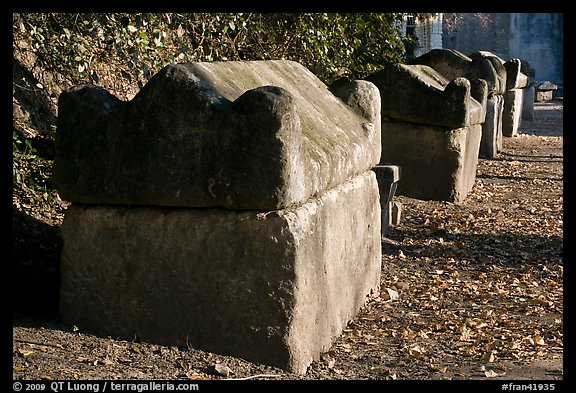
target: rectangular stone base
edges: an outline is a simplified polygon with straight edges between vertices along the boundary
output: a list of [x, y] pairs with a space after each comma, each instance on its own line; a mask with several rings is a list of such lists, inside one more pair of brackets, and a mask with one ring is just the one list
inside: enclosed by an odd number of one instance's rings
[[522, 120], [530, 121], [534, 120], [534, 114], [535, 92], [535, 87], [531, 84], [523, 89], [523, 97]]
[[502, 116], [504, 104], [504, 97], [501, 95], [495, 95], [487, 100], [487, 108], [485, 121], [482, 125], [482, 135], [479, 153], [480, 157], [492, 159], [496, 156], [497, 152], [502, 149]]
[[456, 129], [448, 129], [436, 126], [394, 121], [385, 118], [382, 122], [382, 155], [381, 162], [391, 163], [402, 167], [402, 179], [398, 184], [396, 194], [424, 200], [437, 200], [458, 203], [462, 202], [471, 190], [475, 182], [480, 143], [482, 134], [482, 125], [478, 124]]
[[536, 93], [535, 101], [539, 102], [552, 100], [553, 98], [553, 90], [537, 90]]
[[521, 88], [508, 90], [504, 93], [504, 105], [502, 123], [502, 128], [503, 136], [509, 137], [513, 137], [517, 135], [520, 124], [523, 108], [523, 93], [525, 91]]
[[253, 362], [267, 364], [303, 374], [310, 363], [328, 349], [350, 319], [355, 316], [370, 292], [379, 286], [381, 259], [379, 190], [374, 172], [368, 171], [296, 207], [268, 212], [227, 210], [216, 208], [188, 208], [126, 207], [70, 205], [62, 227], [63, 245], [61, 265], [62, 277], [60, 305], [64, 322], [100, 333], [168, 345], [192, 345], [200, 349], [241, 357]]

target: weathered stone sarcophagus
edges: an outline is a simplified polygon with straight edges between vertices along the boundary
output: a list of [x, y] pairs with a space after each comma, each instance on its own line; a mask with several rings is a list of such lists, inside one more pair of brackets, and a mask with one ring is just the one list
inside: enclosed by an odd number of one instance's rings
[[558, 86], [548, 81], [543, 82], [539, 83], [535, 86], [535, 101], [539, 102], [553, 100], [553, 91], [557, 90]]
[[522, 70], [522, 64], [519, 59], [513, 58], [503, 63], [506, 69], [507, 78], [506, 85], [506, 91], [504, 97], [503, 124], [503, 135], [509, 137], [516, 136], [521, 122], [524, 105], [523, 103], [525, 92], [529, 87], [529, 78]]
[[364, 303], [367, 295], [379, 286], [381, 255], [379, 190], [373, 168], [380, 160], [380, 98], [377, 88], [368, 81], [350, 81], [346, 95], [335, 97], [319, 79], [298, 63], [285, 60], [172, 64], [163, 69], [129, 102], [121, 101], [102, 89], [84, 86], [61, 93], [53, 179], [61, 196], [72, 202], [63, 222], [61, 312], [66, 322], [108, 334], [172, 345], [193, 345], [203, 349], [231, 355], [301, 373], [325, 350]]
[[523, 60], [521, 62], [521, 72], [527, 76], [528, 80], [527, 86], [523, 88], [523, 104], [521, 118], [521, 126], [522, 124], [522, 120], [532, 121], [534, 118], [534, 105], [536, 101], [536, 91], [534, 78], [535, 76], [535, 71], [527, 61]]
[[486, 116], [487, 84], [481, 79], [470, 80], [460, 77], [450, 81], [429, 66], [397, 64], [388, 67], [366, 78], [378, 87], [381, 95], [382, 119], [382, 157], [380, 163], [397, 165], [402, 168], [402, 180], [398, 185], [396, 193], [419, 199], [448, 201], [458, 203], [464, 200], [474, 184], [483, 123]]
[[488, 91], [485, 121], [482, 126], [482, 138], [479, 153], [480, 157], [493, 158], [502, 147], [502, 116], [504, 105], [504, 95], [506, 87], [506, 70], [504, 66], [496, 56], [490, 52], [484, 51], [479, 51], [468, 56], [458, 51], [449, 49], [435, 49], [411, 61], [410, 64], [420, 64], [430, 66], [448, 80], [453, 80], [462, 76], [470, 80], [483, 79], [487, 82]]

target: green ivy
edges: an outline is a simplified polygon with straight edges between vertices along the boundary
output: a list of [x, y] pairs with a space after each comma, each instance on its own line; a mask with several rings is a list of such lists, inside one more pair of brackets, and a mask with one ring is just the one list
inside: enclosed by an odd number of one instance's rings
[[44, 69], [67, 75], [72, 83], [99, 82], [91, 69], [91, 62], [96, 58], [103, 61], [116, 59], [126, 65], [128, 70], [122, 76], [143, 83], [162, 67], [171, 62], [276, 59], [288, 59], [300, 62], [327, 83], [344, 73], [353, 78], [363, 77], [382, 68], [387, 64], [403, 61], [405, 45], [411, 41], [400, 33], [399, 23], [405, 15], [401, 13], [261, 13], [128, 14], [117, 13], [103, 14], [50, 14], [13, 14], [13, 30], [27, 35], [34, 52]]
[[52, 168], [51, 162], [46, 161], [37, 155], [37, 151], [32, 145], [30, 139], [26, 139], [22, 137], [15, 131], [13, 131], [13, 188], [23, 191], [27, 196], [31, 204], [50, 205], [53, 201], [55, 194], [51, 180]]

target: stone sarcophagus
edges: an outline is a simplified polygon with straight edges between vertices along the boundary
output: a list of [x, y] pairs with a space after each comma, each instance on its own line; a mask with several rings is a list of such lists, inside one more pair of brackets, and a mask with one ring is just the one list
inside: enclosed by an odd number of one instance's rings
[[544, 101], [548, 101], [553, 99], [553, 92], [558, 89], [558, 86], [548, 81], [543, 82], [539, 83], [535, 87], [535, 94], [534, 101], [540, 102]]
[[512, 137], [517, 135], [520, 126], [524, 104], [523, 104], [525, 92], [529, 90], [529, 76], [524, 73], [522, 69], [522, 63], [518, 58], [513, 58], [503, 63], [506, 69], [507, 76], [505, 97], [504, 101], [503, 118], [503, 136]]
[[397, 194], [425, 200], [440, 200], [458, 203], [464, 200], [474, 184], [483, 123], [486, 116], [487, 84], [483, 79], [469, 80], [460, 76], [450, 81], [432, 68], [425, 65], [415, 65], [397, 64], [390, 66], [366, 78], [378, 87], [381, 95], [382, 135], [382, 157], [380, 163], [397, 165], [402, 168], [402, 181], [398, 183]]
[[486, 118], [482, 125], [482, 138], [479, 153], [480, 157], [493, 158], [502, 147], [502, 117], [504, 106], [504, 94], [506, 90], [506, 69], [500, 60], [493, 53], [486, 51], [476, 52], [468, 56], [458, 51], [449, 49], [435, 49], [413, 60], [409, 64], [420, 64], [430, 66], [448, 80], [453, 80], [462, 76], [470, 80], [483, 79], [487, 82], [488, 91], [486, 109]]
[[84, 86], [61, 93], [53, 179], [61, 196], [72, 202], [63, 222], [61, 312], [65, 321], [94, 331], [169, 345], [188, 345], [304, 373], [309, 364], [328, 348], [365, 301], [367, 295], [379, 286], [381, 255], [379, 189], [372, 167], [378, 164], [381, 151], [379, 89], [368, 81], [350, 81], [338, 97], [302, 65], [288, 60], [170, 64], [155, 75], [130, 102], [121, 101], [102, 89]]

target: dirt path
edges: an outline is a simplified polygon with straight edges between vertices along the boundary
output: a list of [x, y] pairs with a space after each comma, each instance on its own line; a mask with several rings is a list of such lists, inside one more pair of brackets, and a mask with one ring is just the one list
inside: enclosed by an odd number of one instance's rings
[[[306, 376], [289, 375], [281, 370], [195, 349], [168, 347], [98, 335], [62, 324], [58, 318], [58, 256], [60, 248], [58, 231], [62, 212], [32, 211], [14, 199], [14, 224], [13, 255], [15, 308], [13, 322], [13, 379], [81, 379], [175, 379], [192, 380], [232, 378], [289, 379], [454, 380], [459, 379], [562, 380], [563, 374], [563, 101], [536, 103], [535, 121], [523, 122], [518, 137], [504, 139], [504, 149], [496, 160], [479, 160], [477, 181], [471, 194], [462, 205], [397, 197], [403, 206], [401, 223], [384, 239], [381, 292], [372, 296], [358, 317], [351, 321], [330, 350], [310, 366]], [[227, 377], [216, 371], [215, 364], [225, 364], [232, 371]]]

